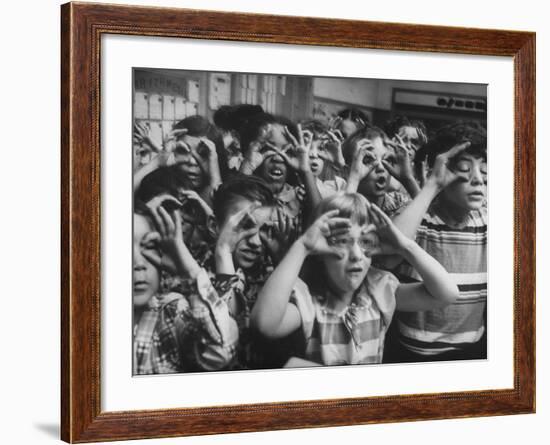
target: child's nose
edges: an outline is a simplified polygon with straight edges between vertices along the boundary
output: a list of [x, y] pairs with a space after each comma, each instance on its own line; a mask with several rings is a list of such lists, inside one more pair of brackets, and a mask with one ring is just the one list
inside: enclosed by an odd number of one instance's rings
[[358, 243], [359, 242], [354, 242], [351, 248], [349, 257], [351, 262], [352, 261], [358, 261], [362, 256], [362, 251]]
[[482, 184], [483, 182], [483, 175], [479, 167], [474, 166], [472, 173], [471, 182], [476, 185], [478, 184]]
[[141, 270], [145, 268], [146, 260], [138, 249], [134, 248], [133, 257], [133, 269], [136, 270]]
[[248, 244], [251, 246], [255, 247], [259, 247], [261, 246], [261, 242], [260, 233], [258, 229], [253, 235], [248, 238]]

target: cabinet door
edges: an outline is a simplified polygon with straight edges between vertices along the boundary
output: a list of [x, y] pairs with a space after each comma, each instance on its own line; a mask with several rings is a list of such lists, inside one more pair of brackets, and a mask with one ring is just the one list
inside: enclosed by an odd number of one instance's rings
[[175, 101], [174, 96], [168, 95], [163, 95], [162, 98], [162, 118], [165, 120], [174, 120], [175, 118], [175, 107], [174, 105]]

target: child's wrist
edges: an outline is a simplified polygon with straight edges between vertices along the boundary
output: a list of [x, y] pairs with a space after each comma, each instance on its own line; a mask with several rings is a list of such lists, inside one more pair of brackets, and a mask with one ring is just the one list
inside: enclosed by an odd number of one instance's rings
[[306, 241], [305, 243], [304, 238], [305, 237], [301, 236], [296, 241], [292, 247], [293, 250], [300, 254], [305, 258], [306, 257], [312, 253], [312, 249], [308, 247]]
[[429, 177], [428, 177], [424, 186], [424, 190], [425, 189], [436, 194], [442, 191], [444, 187], [432, 176], [431, 176]]
[[407, 240], [401, 247], [400, 250], [400, 254], [403, 258], [409, 262], [413, 259], [416, 255], [417, 250], [420, 248], [416, 242], [412, 240], [408, 239]]

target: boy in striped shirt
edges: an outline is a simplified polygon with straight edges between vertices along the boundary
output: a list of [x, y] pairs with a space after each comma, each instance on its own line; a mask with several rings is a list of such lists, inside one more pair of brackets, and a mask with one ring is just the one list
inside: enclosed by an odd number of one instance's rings
[[[487, 237], [486, 187], [487, 181], [486, 148], [486, 131], [475, 123], [458, 123], [441, 128], [427, 147], [429, 165], [432, 171], [421, 193], [393, 220], [396, 225], [443, 265], [453, 278], [461, 294], [455, 303], [442, 309], [412, 313], [397, 312], [396, 319], [399, 340], [398, 344], [394, 344], [387, 360], [396, 362], [478, 359], [486, 359]], [[403, 264], [400, 269], [402, 280], [413, 281], [419, 278], [417, 272], [409, 265]]]

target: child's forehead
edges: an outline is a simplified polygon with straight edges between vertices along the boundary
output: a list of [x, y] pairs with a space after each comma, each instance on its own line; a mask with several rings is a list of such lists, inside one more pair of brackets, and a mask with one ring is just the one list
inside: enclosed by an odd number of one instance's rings
[[482, 162], [486, 162], [486, 156], [479, 154], [470, 153], [466, 151], [462, 152], [457, 155], [456, 159], [460, 161], [461, 160]]
[[358, 237], [366, 235], [375, 231], [376, 227], [372, 224], [367, 224], [361, 225], [357, 223], [352, 221], [351, 226], [348, 233], [352, 236], [354, 237]]

